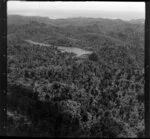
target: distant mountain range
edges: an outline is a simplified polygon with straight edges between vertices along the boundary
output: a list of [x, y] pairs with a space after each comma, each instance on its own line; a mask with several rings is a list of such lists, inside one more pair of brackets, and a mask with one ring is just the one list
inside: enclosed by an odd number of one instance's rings
[[[9, 15], [8, 16], [8, 32], [14, 33], [18, 35], [20, 33], [19, 37], [24, 37], [27, 39], [31, 38], [35, 38], [35, 41], [37, 41], [36, 37], [37, 38], [41, 40], [61, 40], [65, 40], [73, 42], [79, 42], [76, 40], [81, 40], [80, 41], [79, 45], [82, 41], [89, 41], [90, 46], [92, 41], [93, 42], [97, 41], [96, 43], [104, 41], [111, 42], [115, 43], [116, 44], [123, 43], [128, 43], [129, 40], [130, 42], [132, 37], [136, 35], [141, 35], [141, 37], [144, 33], [143, 19], [132, 20], [126, 21], [119, 19], [115, 19], [93, 18], [80, 18], [82, 17], [77, 18], [55, 19], [51, 19], [47, 17], [31, 16]], [[136, 38], [138, 43], [139, 40]]]
[[99, 18], [90, 18], [80, 17], [72, 18], [56, 19], [51, 19], [47, 17], [33, 16], [29, 16], [13, 15], [8, 15], [8, 22], [9, 26], [11, 24], [19, 25], [20, 24], [28, 24], [30, 22], [35, 22], [47, 24], [62, 26], [65, 26], [70, 25], [79, 26], [88, 24], [96, 22], [95, 23], [101, 22], [102, 23], [110, 21], [108, 22], [126, 23], [124, 22], [135, 24], [144, 24], [145, 20], [146, 19], [137, 19], [127, 20], [125, 21], [121, 19], [115, 19]]
[[138, 24], [144, 24], [145, 23], [145, 19], [133, 19], [128, 21], [129, 23]]

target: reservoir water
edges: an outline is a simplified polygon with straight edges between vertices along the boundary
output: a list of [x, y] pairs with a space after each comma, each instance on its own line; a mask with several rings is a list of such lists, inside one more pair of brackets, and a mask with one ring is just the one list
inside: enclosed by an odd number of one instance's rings
[[[79, 56], [87, 54], [91, 54], [92, 52], [93, 51], [86, 50], [79, 48], [75, 47], [71, 47], [59, 46], [55, 46], [62, 52], [74, 53], [78, 56]], [[25, 40], [25, 41], [30, 43], [33, 44], [43, 46], [51, 46], [53, 45], [47, 44], [36, 42], [29, 40]]]

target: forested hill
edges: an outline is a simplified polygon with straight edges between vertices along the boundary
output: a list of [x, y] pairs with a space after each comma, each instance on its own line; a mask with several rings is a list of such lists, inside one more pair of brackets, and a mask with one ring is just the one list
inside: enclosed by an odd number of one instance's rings
[[104, 47], [119, 47], [124, 46], [127, 51], [131, 53], [131, 57], [136, 58], [142, 65], [144, 57], [144, 24], [139, 23], [135, 24], [120, 19], [116, 19], [110, 20], [112, 19], [94, 18], [78, 18], [56, 19], [50, 19], [46, 17], [26, 16], [14, 15], [8, 15], [8, 39], [16, 38], [19, 39], [29, 39], [33, 41], [52, 44], [53, 45], [58, 45], [72, 47], [78, 47], [92, 50], [96, 52], [101, 51], [100, 49]]
[[30, 17], [15, 15], [11, 15], [9, 16], [8, 17], [8, 33], [21, 33], [22, 38], [23, 37], [29, 37], [33, 36], [34, 39], [34, 37], [41, 38], [40, 40], [52, 40], [51, 37], [64, 38], [68, 40], [73, 39], [70, 41], [74, 41], [78, 42], [80, 40], [84, 41], [93, 42], [99, 45], [100, 44], [105, 41], [115, 43], [127, 43], [131, 41], [136, 39], [137, 43], [141, 43], [139, 39], [140, 37], [141, 39], [144, 34], [144, 25], [142, 24], [135, 24], [125, 21], [119, 19], [109, 20], [111, 19], [95, 18], [79, 18], [57, 19], [51, 19], [44, 17]]
[[[12, 15], [8, 17], [8, 27], [7, 63], [8, 67], [7, 76], [8, 96], [7, 94], [8, 109], [7, 113], [8, 119], [8, 135], [12, 136], [65, 137], [84, 137], [88, 138], [92, 137], [105, 138], [128, 137], [143, 137], [144, 133], [144, 71], [144, 24], [121, 20], [119, 19], [114, 20], [98, 18], [79, 18], [57, 19], [51, 19], [44, 17], [31, 17]], [[76, 47], [89, 50], [93, 53], [83, 57], [76, 57], [73, 53], [67, 52], [64, 53], [54, 46]], [[34, 41], [39, 43], [31, 44], [24, 40]], [[40, 43], [51, 44], [46, 46], [37, 45]]]

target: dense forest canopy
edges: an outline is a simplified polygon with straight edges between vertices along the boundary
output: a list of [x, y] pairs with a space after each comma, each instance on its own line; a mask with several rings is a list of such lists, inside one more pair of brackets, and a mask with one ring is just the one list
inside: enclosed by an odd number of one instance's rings
[[[125, 21], [118, 19], [87, 18], [52, 19], [41, 17], [28, 17], [16, 15], [8, 15], [8, 35], [7, 33], [8, 42], [7, 52], [8, 74], [8, 135], [23, 136], [38, 136], [61, 137], [143, 137], [144, 131], [144, 106], [143, 102], [144, 88], [144, 24], [139, 20]], [[72, 53], [62, 53], [56, 46], [75, 47], [90, 50], [94, 53], [79, 57]], [[31, 40], [41, 43], [52, 44], [48, 47], [31, 44], [23, 40]]]

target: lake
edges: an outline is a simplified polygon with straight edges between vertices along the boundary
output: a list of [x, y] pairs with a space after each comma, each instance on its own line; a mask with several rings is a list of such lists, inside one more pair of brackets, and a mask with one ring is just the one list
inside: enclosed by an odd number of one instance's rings
[[[58, 46], [54, 46], [56, 47], [62, 52], [75, 53], [79, 58], [79, 56], [87, 54], [91, 54], [92, 52], [93, 51], [85, 50], [80, 48], [74, 47], [70, 47]], [[51, 46], [53, 45], [47, 44], [36, 42], [29, 40], [25, 40], [26, 42], [37, 45], [44, 46]]]
[[74, 53], [78, 56], [79, 56], [87, 54], [91, 54], [92, 52], [93, 51], [88, 51], [80, 48], [74, 47], [69, 47], [59, 46], [57, 47], [60, 51], [61, 49], [61, 53], [62, 52]]

